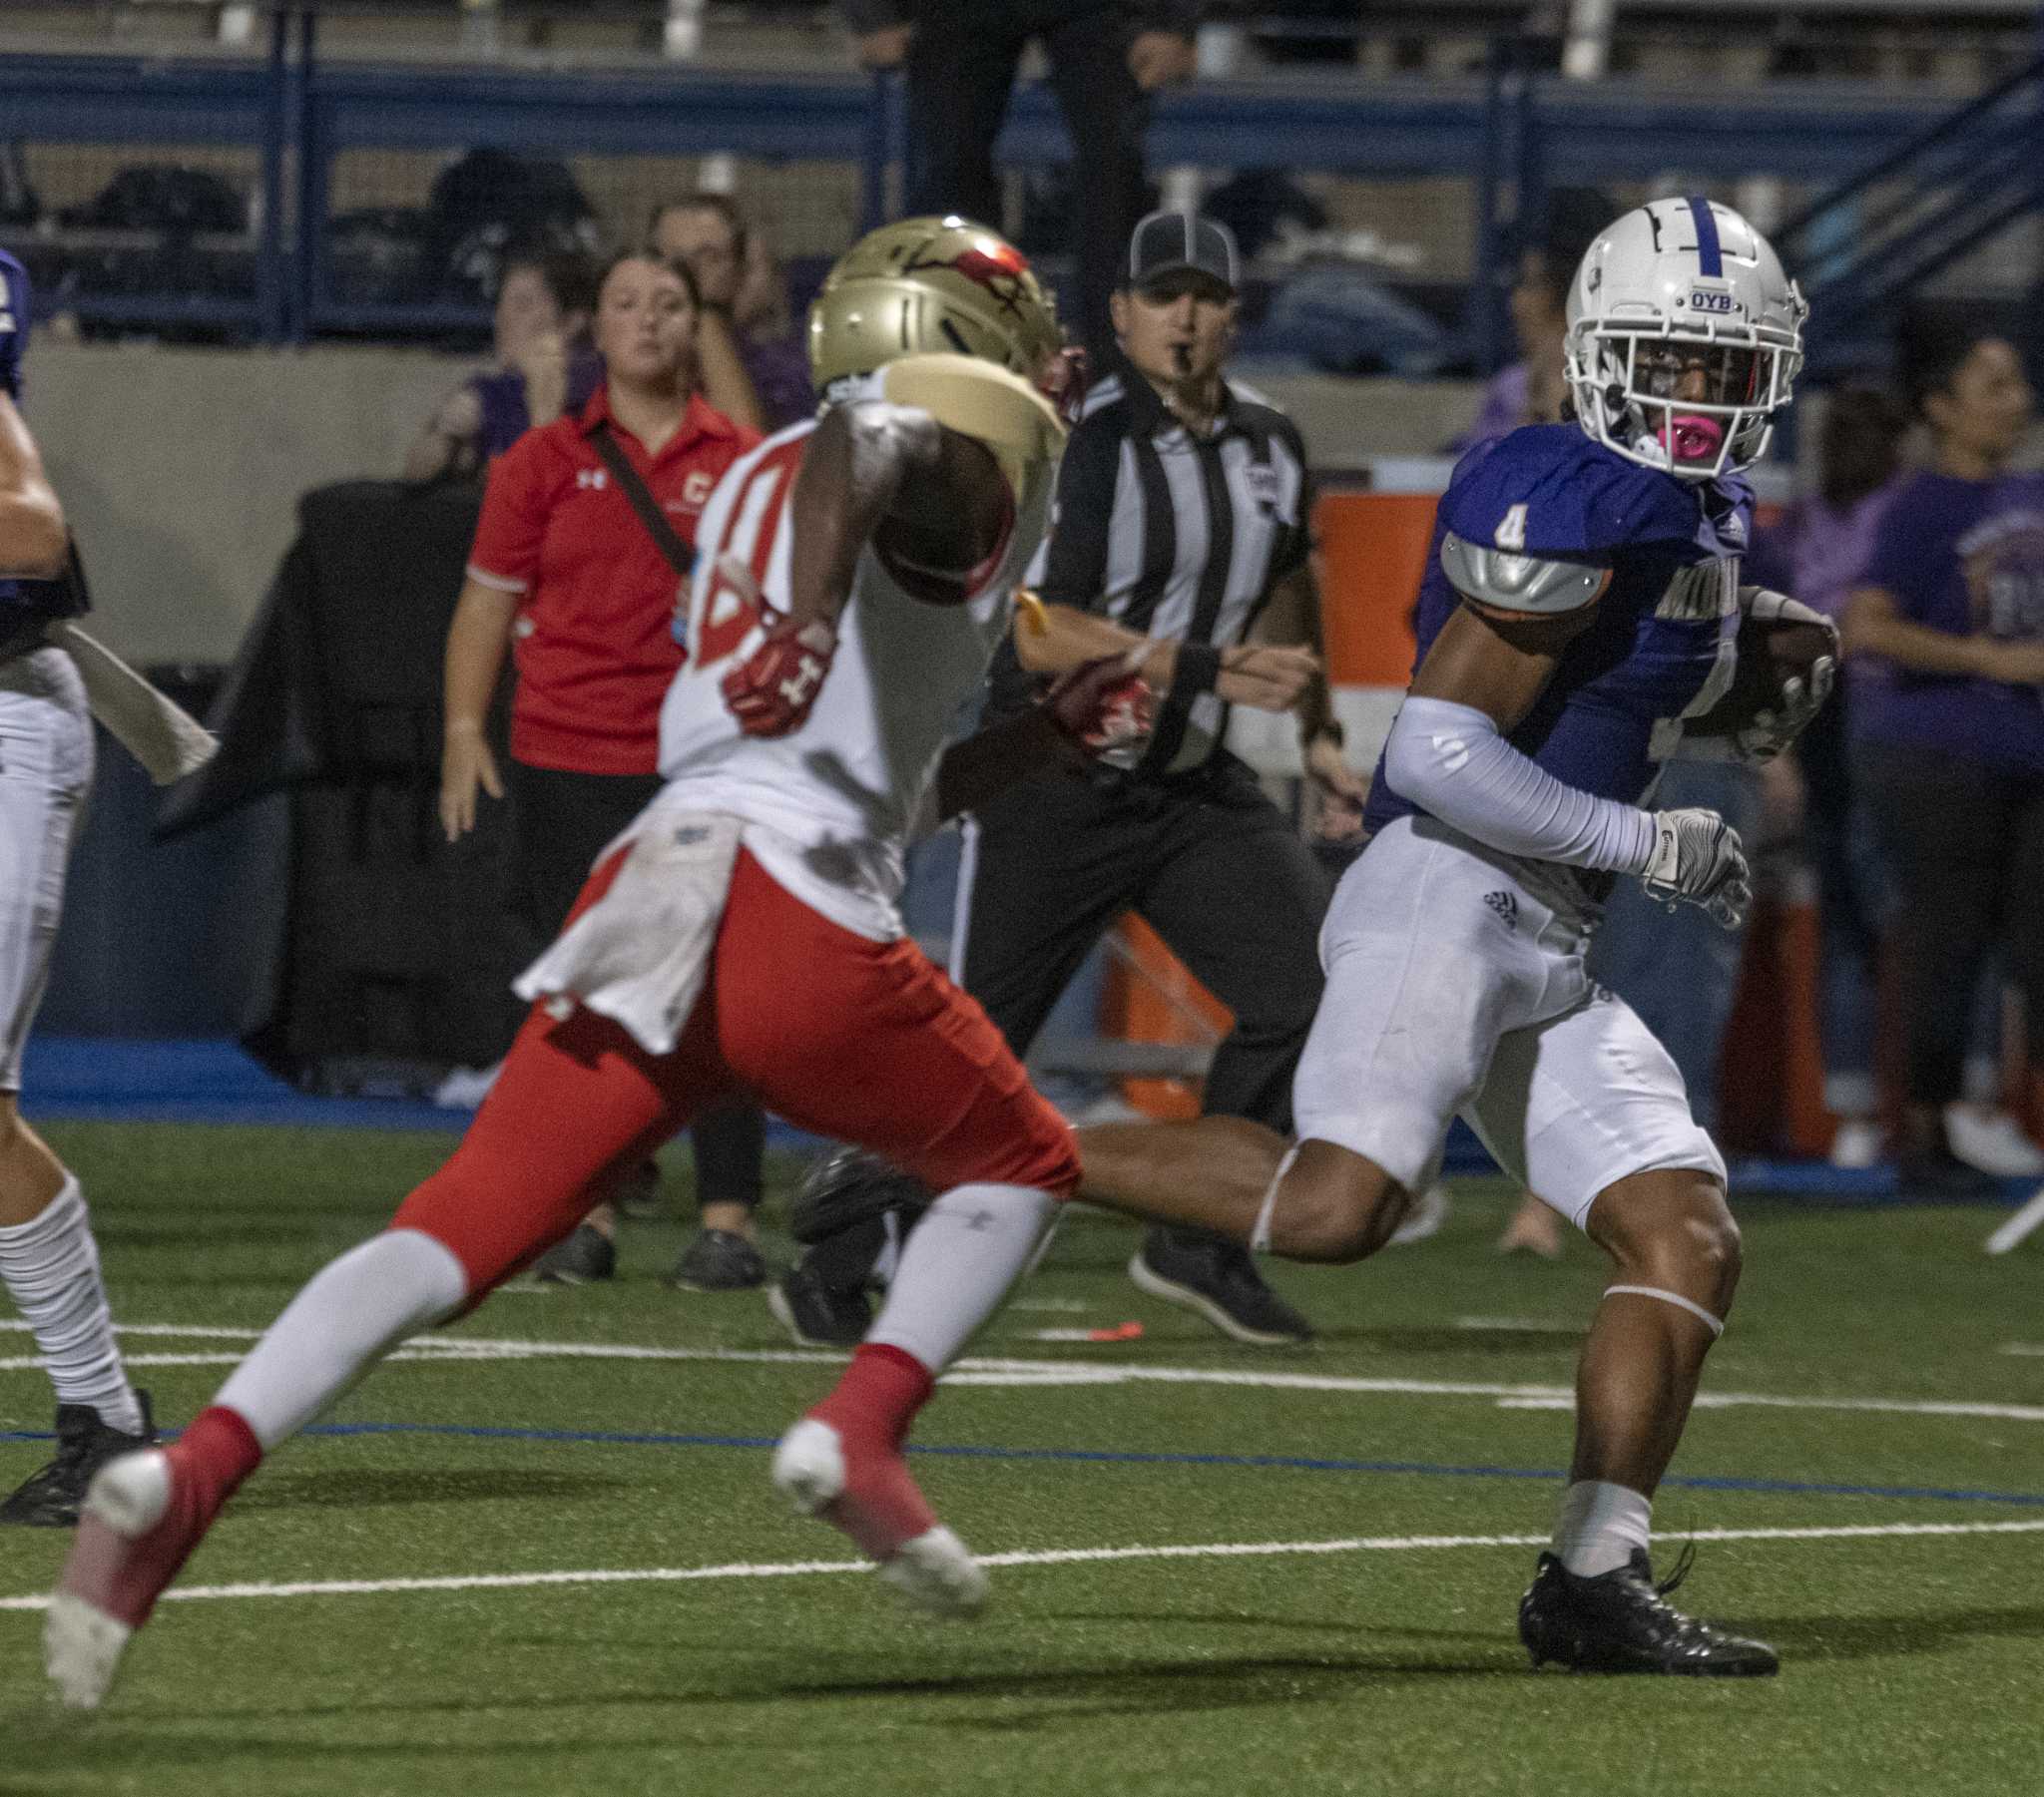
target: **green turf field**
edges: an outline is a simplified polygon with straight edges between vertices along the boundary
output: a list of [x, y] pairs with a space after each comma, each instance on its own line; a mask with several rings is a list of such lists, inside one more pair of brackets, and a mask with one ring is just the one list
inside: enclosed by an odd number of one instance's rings
[[[1748, 1279], [1675, 1473], [1658, 1504], [1659, 1531], [1705, 1537], [1684, 1602], [1772, 1638], [1787, 1662], [1779, 1681], [1711, 1685], [1530, 1675], [1512, 1627], [1534, 1548], [1547, 1529], [1570, 1434], [1565, 1392], [1602, 1263], [1581, 1241], [1558, 1267], [1491, 1254], [1507, 1193], [1466, 1184], [1443, 1235], [1353, 1269], [1277, 1274], [1323, 1327], [1318, 1347], [1293, 1354], [1237, 1349], [1125, 1281], [1130, 1230], [1082, 1213], [921, 1421], [919, 1473], [943, 1517], [1000, 1568], [987, 1619], [945, 1627], [898, 1613], [832, 1531], [785, 1515], [766, 1485], [767, 1443], [832, 1380], [831, 1358], [789, 1350], [759, 1298], [680, 1295], [659, 1282], [684, 1236], [680, 1222], [627, 1224], [623, 1278], [611, 1289], [506, 1293], [441, 1341], [374, 1374], [331, 1421], [368, 1428], [295, 1443], [243, 1492], [136, 1648], [106, 1710], [81, 1720], [43, 1702], [37, 1612], [0, 1606], [0, 1793], [542, 1794], [1183, 1793], [2034, 1792], [2044, 1789], [2044, 1252], [1984, 1258], [1987, 1212], [1747, 1207]], [[165, 1421], [187, 1419], [225, 1375], [240, 1331], [263, 1325], [305, 1275], [373, 1227], [450, 1143], [439, 1135], [76, 1124], [49, 1131], [88, 1182], [118, 1312]], [[48, 1428], [48, 1390], [21, 1333], [0, 1334], [0, 1431]], [[17, 1530], [0, 1540], [0, 1598], [36, 1600], [57, 1572], [65, 1538]], [[44, 1443], [0, 1439], [0, 1488], [41, 1462]], [[1143, 1337], [1106, 1345], [1041, 1338], [1131, 1321]], [[307, 1581], [357, 1581], [369, 1590], [293, 1592]]]

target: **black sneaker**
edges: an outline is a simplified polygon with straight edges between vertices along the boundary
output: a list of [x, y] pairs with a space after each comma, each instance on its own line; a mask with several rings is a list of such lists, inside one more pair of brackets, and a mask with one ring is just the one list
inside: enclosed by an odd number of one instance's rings
[[1291, 1346], [1312, 1341], [1313, 1329], [1304, 1317], [1265, 1284], [1246, 1249], [1217, 1239], [1154, 1227], [1128, 1265], [1129, 1277], [1146, 1293], [1192, 1310], [1222, 1332], [1243, 1343], [1265, 1346]]
[[143, 1430], [134, 1436], [112, 1428], [89, 1406], [59, 1404], [56, 1414], [57, 1453], [52, 1462], [35, 1472], [0, 1507], [0, 1524], [53, 1527], [76, 1526], [89, 1484], [101, 1467], [120, 1455], [157, 1444], [149, 1393], [138, 1388], [135, 1394], [143, 1414]]
[[871, 1321], [871, 1304], [863, 1289], [832, 1288], [799, 1265], [766, 1289], [769, 1308], [797, 1346], [813, 1348], [854, 1347], [861, 1342]]
[[540, 1283], [574, 1286], [613, 1279], [616, 1271], [616, 1249], [613, 1240], [586, 1222], [543, 1254], [531, 1269], [533, 1279]]
[[685, 1246], [670, 1277], [670, 1283], [682, 1289], [710, 1293], [754, 1289], [766, 1283], [766, 1266], [757, 1246], [741, 1234], [720, 1229], [704, 1228]]
[[622, 1217], [638, 1221], [658, 1219], [666, 1212], [666, 1204], [661, 1192], [661, 1171], [657, 1161], [649, 1157], [626, 1172], [612, 1193], [611, 1200]]
[[1656, 1584], [1646, 1551], [1636, 1550], [1627, 1566], [1593, 1577], [1571, 1574], [1553, 1554], [1540, 1555], [1535, 1579], [1519, 1605], [1518, 1629], [1536, 1668], [1551, 1660], [1573, 1671], [1711, 1676], [1770, 1676], [1779, 1672], [1779, 1656], [1771, 1647], [1683, 1613], [1665, 1599], [1686, 1574], [1694, 1551], [1687, 1551], [1671, 1578]]

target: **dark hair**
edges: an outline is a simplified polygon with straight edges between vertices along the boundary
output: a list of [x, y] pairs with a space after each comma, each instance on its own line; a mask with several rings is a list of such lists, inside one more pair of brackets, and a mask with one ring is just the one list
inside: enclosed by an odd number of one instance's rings
[[513, 244], [506, 250], [499, 273], [498, 294], [514, 272], [525, 270], [535, 272], [562, 313], [593, 312], [600, 283], [586, 254], [548, 242]]
[[1904, 381], [1913, 413], [1927, 418], [1927, 400], [1935, 395], [1950, 393], [1956, 376], [1982, 344], [2004, 339], [2003, 331], [1986, 325], [1945, 332], [1915, 331], [1905, 336], [1903, 355]]
[[732, 233], [734, 255], [743, 259], [750, 239], [750, 228], [744, 215], [735, 202], [724, 194], [699, 191], [686, 197], [657, 204], [649, 215], [646, 230], [647, 238], [651, 240], [662, 218], [673, 211], [684, 210], [710, 212], [725, 222]]
[[1829, 395], [1818, 440], [1818, 492], [1824, 504], [1836, 512], [1846, 510], [1884, 484], [1899, 467], [1902, 440], [1908, 428], [1908, 415], [1887, 390], [1869, 384], [1842, 385]]
[[676, 275], [681, 281], [689, 295], [693, 307], [700, 311], [703, 303], [699, 284], [692, 270], [684, 261], [663, 257], [649, 248], [635, 248], [616, 252], [604, 263], [596, 278], [595, 291], [598, 296], [614, 270], [624, 263], [634, 261], [648, 262]]

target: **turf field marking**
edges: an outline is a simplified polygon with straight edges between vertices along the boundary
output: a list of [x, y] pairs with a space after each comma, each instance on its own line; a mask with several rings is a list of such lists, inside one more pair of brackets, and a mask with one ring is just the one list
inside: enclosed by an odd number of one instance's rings
[[[806, 1561], [790, 1563], [741, 1563], [699, 1568], [612, 1569], [358, 1580], [236, 1583], [175, 1588], [164, 1593], [163, 1601], [409, 1593], [796, 1576], [869, 1572], [872, 1567], [864, 1561]], [[1349, 1538], [1321, 1541], [1153, 1545], [997, 1553], [976, 1557], [982, 1566], [995, 1569], [1161, 1560], [1344, 1555], [1357, 1553], [1546, 1547], [1551, 1537], [1538, 1534]], [[2044, 1533], [2044, 1520], [1973, 1524], [1903, 1524], [1699, 1530], [1682, 1537], [1700, 1542], [1823, 1541], [1880, 1538], [1941, 1538]], [[34, 1611], [48, 1608], [49, 1596], [39, 1593], [0, 1598], [0, 1611]]]
[[[1573, 1404], [1572, 1386], [1291, 1373], [1268, 1369], [1155, 1366], [1126, 1362], [969, 1357], [958, 1361], [945, 1383], [979, 1385], [1161, 1383], [1366, 1395], [1490, 1398], [1506, 1408], [1561, 1409]], [[389, 1357], [394, 1360], [479, 1361], [555, 1358], [773, 1365], [840, 1365], [847, 1356], [835, 1351], [670, 1347], [425, 1335]], [[1698, 1409], [1762, 1408], [2044, 1422], [2044, 1406], [1926, 1399], [1769, 1394], [1707, 1391], [1694, 1400]], [[120, 1334], [185, 1334], [254, 1340], [260, 1331], [186, 1329], [170, 1324], [121, 1327]], [[137, 1358], [137, 1365], [222, 1364], [222, 1358]], [[0, 1372], [41, 1369], [36, 1357], [0, 1358]]]
[[1546, 1333], [1579, 1337], [1585, 1331], [1581, 1323], [1568, 1323], [1550, 1319], [1501, 1317], [1461, 1316], [1453, 1319], [1453, 1327], [1459, 1330]]

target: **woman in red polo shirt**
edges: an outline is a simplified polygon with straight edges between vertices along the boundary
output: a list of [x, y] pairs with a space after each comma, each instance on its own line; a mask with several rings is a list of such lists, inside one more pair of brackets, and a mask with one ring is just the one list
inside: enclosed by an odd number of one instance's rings
[[[684, 656], [672, 631], [681, 582], [599, 454], [595, 434], [606, 429], [686, 544], [720, 475], [760, 439], [707, 404], [697, 389], [698, 294], [688, 268], [634, 252], [613, 261], [600, 284], [593, 336], [606, 376], [581, 411], [527, 432], [492, 466], [465, 582], [450, 630], [446, 655], [441, 817], [450, 841], [473, 826], [480, 791], [513, 798], [513, 851], [522, 912], [540, 942], [557, 933], [595, 858], [657, 792], [658, 717], [663, 696]], [[764, 1124], [756, 1111], [727, 1111], [698, 1123], [695, 1133], [704, 1227], [677, 1264], [676, 1281], [700, 1289], [734, 1289], [763, 1281], [751, 1215], [759, 1196]], [[610, 1205], [548, 1256], [547, 1273], [570, 1280], [608, 1277], [615, 1266]], [[483, 726], [508, 646], [517, 667], [507, 778], [499, 772]]]

